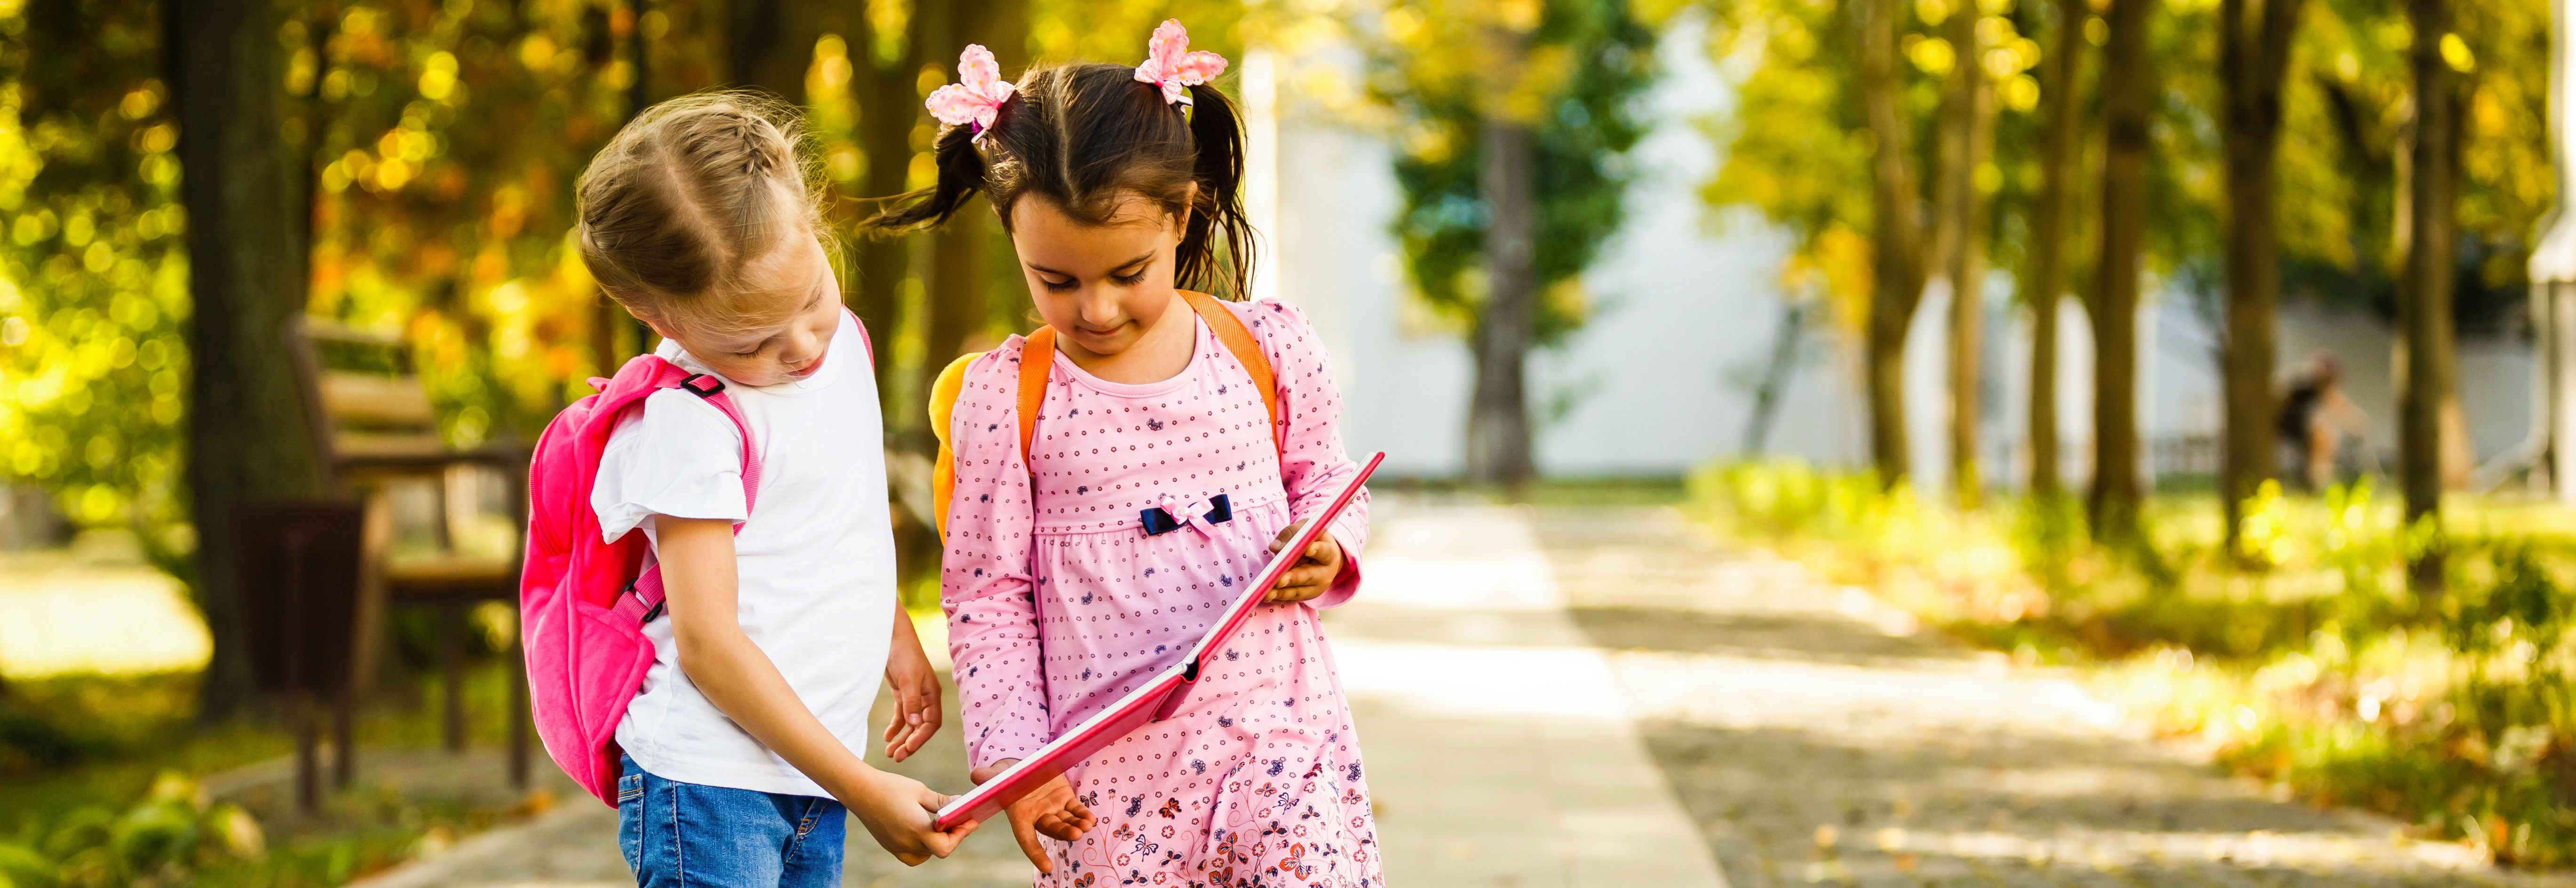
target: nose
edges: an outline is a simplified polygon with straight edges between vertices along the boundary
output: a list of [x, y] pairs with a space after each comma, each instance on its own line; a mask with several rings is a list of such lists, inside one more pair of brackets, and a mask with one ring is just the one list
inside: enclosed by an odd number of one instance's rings
[[821, 338], [801, 325], [793, 325], [782, 342], [778, 357], [781, 362], [793, 368], [809, 363], [823, 352], [823, 342]]
[[1096, 330], [1110, 329], [1123, 322], [1122, 311], [1115, 292], [1111, 288], [1095, 285], [1084, 288], [1076, 300], [1079, 319], [1086, 326]]

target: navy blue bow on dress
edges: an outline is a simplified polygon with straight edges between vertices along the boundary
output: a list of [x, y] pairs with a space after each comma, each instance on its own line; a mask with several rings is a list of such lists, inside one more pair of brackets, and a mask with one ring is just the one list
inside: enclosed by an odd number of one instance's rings
[[[1158, 535], [1180, 529], [1185, 523], [1175, 517], [1171, 511], [1161, 507], [1141, 509], [1142, 524], [1147, 536]], [[1230, 504], [1227, 495], [1220, 493], [1205, 500], [1212, 507], [1204, 516], [1205, 522], [1209, 524], [1228, 522], [1231, 517]]]

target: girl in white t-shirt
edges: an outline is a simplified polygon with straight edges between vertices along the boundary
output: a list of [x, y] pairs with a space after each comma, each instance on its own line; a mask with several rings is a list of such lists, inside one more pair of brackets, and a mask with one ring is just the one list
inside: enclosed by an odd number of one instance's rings
[[613, 432], [598, 469], [591, 502], [608, 541], [637, 529], [647, 534], [666, 583], [667, 612], [644, 625], [657, 658], [615, 734], [626, 755], [619, 791], [620, 845], [643, 886], [686, 885], [838, 885], [846, 805], [884, 848], [909, 864], [949, 853], [972, 825], [941, 834], [929, 818], [947, 799], [913, 780], [869, 767], [859, 754], [880, 672], [896, 691], [899, 712], [883, 733], [888, 756], [903, 760], [940, 728], [939, 683], [897, 599], [876, 387], [865, 333], [841, 305], [791, 111], [752, 96], [710, 93], [661, 103], [629, 123], [584, 173], [578, 186], [581, 256], [603, 290], [664, 338], [658, 354], [692, 371], [720, 376], [750, 429], [760, 457], [755, 507], [747, 510], [739, 470], [744, 441], [719, 409], [684, 389], [656, 392]]

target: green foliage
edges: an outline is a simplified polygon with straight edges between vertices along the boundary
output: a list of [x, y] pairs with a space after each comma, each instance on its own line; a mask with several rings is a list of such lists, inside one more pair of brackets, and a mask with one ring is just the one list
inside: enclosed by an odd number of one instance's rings
[[166, 529], [184, 517], [185, 499], [178, 485], [188, 360], [181, 330], [188, 313], [183, 210], [175, 203], [179, 172], [165, 86], [152, 76], [159, 56], [157, 21], [145, 0], [104, 0], [90, 4], [0, 5], [0, 479], [40, 485], [55, 492], [63, 512], [85, 526], [134, 524], [148, 547], [167, 549]]
[[[1707, 125], [1723, 146], [1722, 163], [1701, 194], [1713, 208], [1748, 207], [1792, 236], [1796, 245], [1782, 273], [1792, 299], [1829, 291], [1846, 326], [1861, 322], [1869, 283], [1870, 148], [1860, 117], [1852, 2], [1758, 0], [1713, 6], [1710, 52], [1736, 83], [1738, 107]], [[2412, 78], [2405, 55], [2414, 40], [2401, 4], [2383, 0], [2332, 0], [2307, 4], [2287, 73], [2277, 190], [2285, 295], [2395, 314], [2397, 156], [2405, 151]], [[2464, 234], [2456, 310], [2464, 331], [2505, 329], [2527, 286], [2524, 267], [2537, 226], [2556, 198], [2545, 138], [2549, 11], [2539, 0], [2454, 5], [2462, 95], [2459, 223]], [[2151, 135], [2148, 243], [2151, 266], [2205, 306], [2216, 306], [2225, 192], [2215, 0], [2173, 0], [2162, 5], [2149, 45], [2160, 86]], [[1903, 107], [1911, 114], [1918, 170], [1929, 171], [1935, 156], [1930, 127], [1938, 105], [1937, 78], [1959, 55], [1927, 22], [1972, 4], [2019, 55], [2023, 72], [2002, 80], [1990, 193], [1995, 202], [1989, 252], [1997, 269], [2018, 268], [2038, 179], [2037, 84], [2016, 85], [2038, 61], [2039, 45], [2015, 42], [2055, 28], [2052, 2], [1904, 2]], [[2080, 293], [2091, 251], [2081, 232], [2094, 221], [2088, 209], [2072, 220], [2068, 279]], [[2096, 186], [2089, 172], [2079, 177], [2079, 195]]]
[[[1634, 176], [1624, 155], [1648, 129], [1636, 101], [1652, 80], [1654, 33], [1623, 1], [1561, 0], [1493, 6], [1432, 0], [1390, 2], [1379, 32], [1361, 36], [1373, 61], [1370, 98], [1398, 116], [1396, 179], [1404, 195], [1394, 223], [1411, 281], [1432, 309], [1463, 326], [1472, 325], [1487, 291], [1482, 267], [1487, 214], [1481, 187], [1480, 134], [1485, 121], [1496, 114], [1529, 120], [1536, 130], [1538, 233], [1534, 260], [1541, 294], [1536, 330], [1540, 343], [1552, 343], [1582, 325], [1589, 307], [1575, 280], [1624, 218], [1624, 192]], [[1491, 27], [1524, 32], [1529, 46], [1521, 72], [1490, 71]], [[1504, 21], [1525, 14], [1530, 21]]]
[[1882, 493], [1866, 476], [1771, 463], [1712, 466], [1693, 477], [1693, 503], [1722, 528], [1792, 554], [1844, 581], [1862, 583], [1960, 639], [2034, 660], [2084, 666], [2094, 682], [2166, 734], [2197, 736], [2229, 767], [2325, 804], [2361, 805], [2404, 818], [2418, 837], [2466, 840], [2510, 864], [2552, 868], [2576, 861], [2576, 712], [2576, 608], [2567, 577], [2576, 574], [2576, 545], [2564, 510], [2470, 503], [2453, 504], [2450, 593], [2429, 606], [2402, 591], [2406, 552], [2421, 541], [2366, 480], [2307, 499], [2267, 488], [2244, 506], [2248, 550], [2226, 552], [2216, 503], [2204, 497], [2162, 497], [2149, 505], [2142, 552], [2107, 552], [2088, 542], [2073, 502], [2000, 502], [1975, 515], [1920, 502], [1904, 489]]
[[[296, 99], [290, 146], [309, 167], [315, 187], [310, 313], [407, 337], [452, 442], [469, 445], [493, 437], [527, 437], [568, 398], [587, 391], [579, 380], [610, 369], [594, 347], [632, 333], [620, 313], [605, 311], [569, 244], [575, 176], [632, 111], [633, 79], [647, 76], [646, 95], [670, 95], [711, 84], [703, 11], [695, 4], [661, 4], [638, 20], [628, 4], [596, 1], [528, 3], [355, 0], [302, 7], [279, 34], [289, 58], [286, 91]], [[640, 71], [632, 52], [637, 28], [653, 43], [648, 69]]]
[[78, 888], [147, 884], [186, 884], [200, 871], [238, 860], [256, 860], [266, 855], [266, 835], [256, 820], [236, 805], [211, 805], [199, 785], [176, 772], [163, 772], [139, 800], [121, 811], [96, 805], [75, 809], [52, 822], [28, 821], [20, 827], [20, 841], [0, 841], [0, 884]]

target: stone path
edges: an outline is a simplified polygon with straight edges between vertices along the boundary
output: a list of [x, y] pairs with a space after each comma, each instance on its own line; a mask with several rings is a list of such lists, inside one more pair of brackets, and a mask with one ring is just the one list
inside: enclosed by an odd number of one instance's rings
[[[617, 814], [574, 787], [562, 796], [566, 803], [528, 823], [471, 837], [451, 849], [359, 883], [364, 888], [614, 888], [634, 883], [617, 845]], [[931, 888], [1027, 888], [1031, 868], [1001, 824], [974, 834], [951, 857], [908, 869], [884, 853], [855, 821], [850, 823], [844, 884], [850, 888], [881, 888], [898, 885]], [[966, 789], [963, 747], [956, 741], [954, 695], [946, 696], [948, 727], [909, 761], [897, 764], [871, 750], [870, 764], [912, 776], [948, 793]], [[892, 709], [891, 696], [881, 696], [871, 723], [883, 725]], [[538, 768], [551, 771], [551, 765], [540, 760]]]
[[1609, 661], [1571, 621], [1546, 557], [1519, 510], [1478, 507], [1425, 509], [1378, 499], [1362, 595], [1325, 616], [1336, 665], [1357, 720], [1390, 885], [1534, 888], [1637, 886], [1720, 888], [1727, 885], [1625, 715]]
[[[1724, 544], [1666, 508], [1536, 509], [1428, 503], [1380, 498], [1366, 594], [1327, 617], [1338, 666], [1358, 717], [1392, 886], [1539, 888], [1543, 886], [2085, 886], [2572, 885], [2576, 880], [2494, 871], [2457, 844], [2403, 842], [2386, 819], [2272, 801], [2253, 783], [2224, 777], [2190, 754], [2145, 740], [2120, 714], [2056, 672], [2020, 669], [1923, 632], [1861, 591], [1823, 584], [1792, 563]], [[371, 888], [446, 886], [565, 888], [630, 884], [608, 810], [578, 799], [528, 824], [487, 834], [366, 883]], [[907, 870], [883, 856], [854, 824], [848, 885], [1024, 886], [1029, 870], [1002, 828], [977, 834], [958, 857]], [[948, 733], [902, 769], [950, 792], [962, 788], [962, 752]]]
[[2568, 880], [2494, 871], [2457, 844], [2404, 842], [2385, 818], [2271, 801], [2250, 781], [2226, 778], [2194, 756], [2146, 741], [2122, 716], [2055, 672], [2019, 669], [1914, 629], [1912, 621], [1861, 592], [1820, 583], [1794, 564], [1720, 544], [1667, 509], [1551, 509], [1529, 514], [1580, 627], [1608, 657], [1629, 714], [1708, 845], [1738, 888], [1823, 884], [1882, 886], [2279, 886], [2568, 884]]

